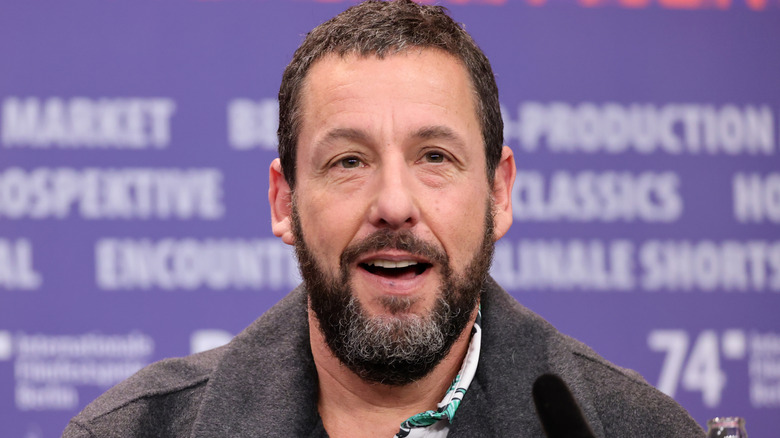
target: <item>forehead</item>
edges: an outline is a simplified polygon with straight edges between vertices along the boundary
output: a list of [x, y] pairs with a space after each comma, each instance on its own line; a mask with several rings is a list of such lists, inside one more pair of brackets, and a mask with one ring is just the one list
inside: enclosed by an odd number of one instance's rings
[[459, 59], [441, 50], [415, 48], [380, 58], [372, 55], [364, 56], [349, 54], [342, 56], [331, 54], [316, 61], [311, 67], [303, 84], [300, 103], [302, 128], [325, 121], [330, 116], [346, 113], [356, 116], [396, 111], [398, 116], [407, 115], [407, 110], [427, 114], [430, 118], [459, 119], [459, 123], [467, 122], [463, 129], [479, 129], [474, 88], [465, 66]]

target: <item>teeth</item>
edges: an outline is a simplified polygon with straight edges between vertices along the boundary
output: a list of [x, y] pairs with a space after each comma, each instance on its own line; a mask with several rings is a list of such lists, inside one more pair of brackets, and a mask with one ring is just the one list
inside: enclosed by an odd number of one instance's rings
[[404, 268], [418, 264], [416, 261], [401, 261], [377, 260], [372, 260], [366, 263], [367, 265], [388, 269], [400, 268]]

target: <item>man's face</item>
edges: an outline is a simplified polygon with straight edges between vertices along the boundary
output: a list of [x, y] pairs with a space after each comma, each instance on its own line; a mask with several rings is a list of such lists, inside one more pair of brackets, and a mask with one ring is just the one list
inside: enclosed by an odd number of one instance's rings
[[[394, 350], [393, 357], [411, 349], [411, 344], [431, 344], [425, 362], [440, 360], [470, 320], [489, 265], [494, 236], [491, 206], [491, 189], [487, 180], [484, 148], [472, 90], [465, 68], [452, 56], [435, 50], [412, 51], [383, 58], [328, 56], [311, 66], [302, 94], [302, 121], [298, 144], [292, 232], [312, 306], [331, 349], [359, 350], [377, 343], [376, 332], [385, 332], [386, 343], [379, 350]], [[336, 355], [365, 378], [398, 384], [407, 382], [356, 368], [336, 350]], [[374, 331], [357, 348], [348, 338], [363, 331]], [[369, 354], [377, 364], [391, 360], [378, 358], [376, 349]], [[425, 375], [435, 364], [414, 374], [412, 380]], [[445, 339], [441, 343], [431, 337], [437, 329]], [[352, 328], [338, 328], [352, 321]]]

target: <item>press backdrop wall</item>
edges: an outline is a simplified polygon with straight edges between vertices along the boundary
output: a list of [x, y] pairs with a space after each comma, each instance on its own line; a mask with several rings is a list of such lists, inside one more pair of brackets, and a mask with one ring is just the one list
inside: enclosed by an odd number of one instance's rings
[[[290, 250], [270, 233], [266, 170], [275, 155], [276, 97], [281, 73], [306, 31], [350, 5], [351, 1], [9, 1], [0, 1], [0, 434], [4, 437], [54, 437], [86, 403], [145, 364], [166, 357], [184, 355], [224, 343], [300, 282]], [[613, 362], [633, 369], [684, 405], [701, 424], [714, 415], [744, 415], [750, 436], [774, 436], [780, 405], [780, 8], [779, 0], [443, 0], [492, 60], [500, 89], [507, 144], [514, 149], [519, 169], [514, 192], [514, 226], [498, 245], [492, 274], [514, 297]]]

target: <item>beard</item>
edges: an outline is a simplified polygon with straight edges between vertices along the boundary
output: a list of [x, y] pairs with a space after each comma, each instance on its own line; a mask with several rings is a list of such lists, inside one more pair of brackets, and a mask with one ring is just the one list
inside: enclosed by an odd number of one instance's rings
[[[295, 250], [310, 306], [318, 322], [319, 329], [332, 353], [355, 374], [367, 381], [399, 386], [415, 382], [430, 373], [449, 352], [452, 346], [468, 325], [488, 276], [494, 248], [493, 234], [494, 224], [492, 198], [487, 202], [483, 238], [480, 246], [462, 273], [456, 274], [451, 267], [448, 255], [440, 248], [418, 238], [410, 230], [397, 230], [381, 229], [345, 248], [340, 257], [340, 271], [337, 277], [326, 272], [306, 244], [294, 198], [292, 212], [292, 224], [295, 241]], [[380, 302], [390, 315], [371, 315], [364, 309], [351, 288], [350, 266], [363, 254], [384, 249], [396, 249], [423, 257], [430, 263], [439, 266], [442, 284], [436, 295], [432, 309], [425, 316], [406, 312], [416, 303], [415, 299], [404, 297], [383, 297]]]

